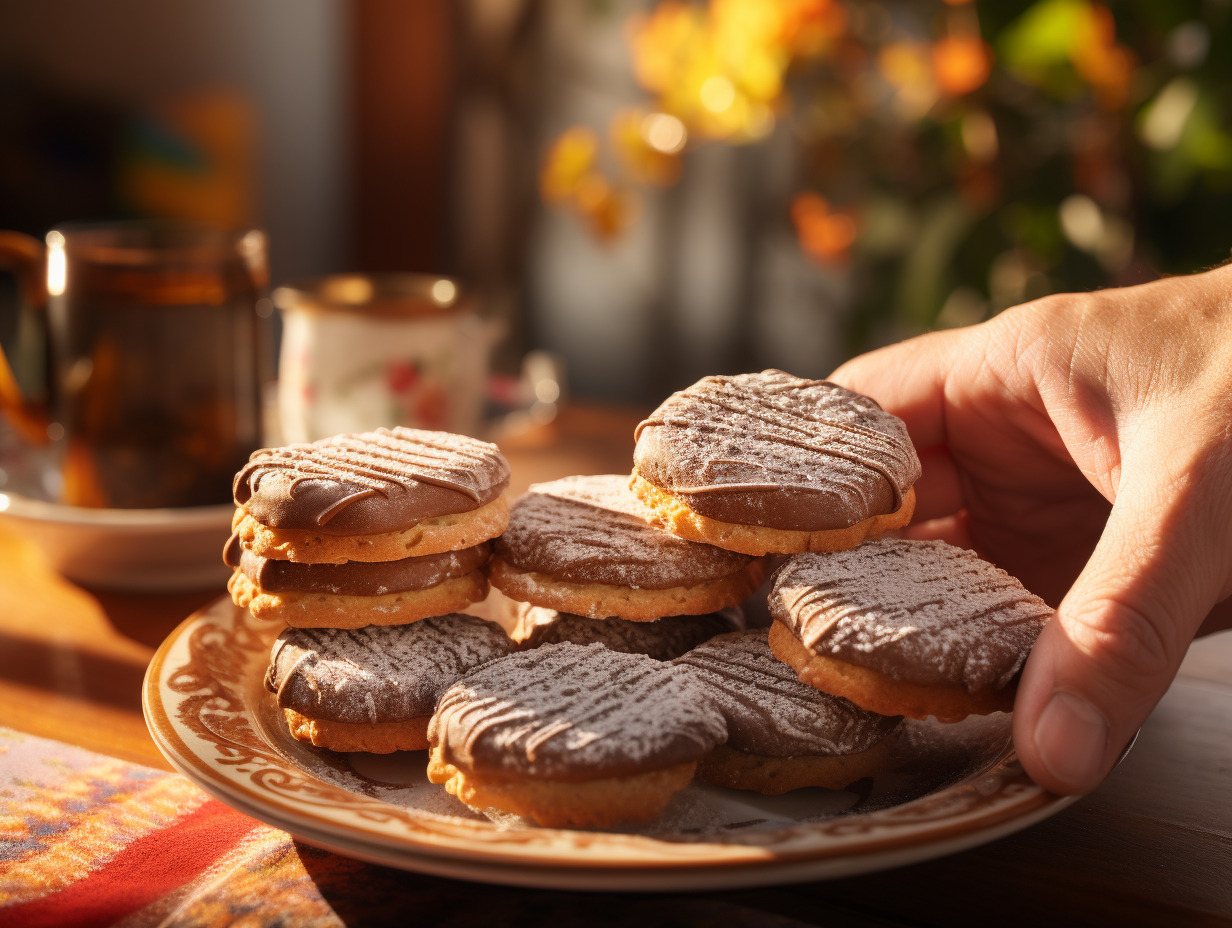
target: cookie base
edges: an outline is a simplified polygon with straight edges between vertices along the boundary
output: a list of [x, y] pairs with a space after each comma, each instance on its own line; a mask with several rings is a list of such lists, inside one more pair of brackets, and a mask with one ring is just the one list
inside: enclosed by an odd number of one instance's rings
[[370, 625], [392, 625], [407, 624], [425, 618], [460, 611], [488, 596], [488, 583], [482, 572], [478, 570], [442, 582], [426, 589], [371, 596], [340, 595], [310, 592], [264, 592], [246, 575], [237, 569], [226, 586], [235, 604], [248, 610], [256, 619], [281, 622], [295, 628], [328, 628], [355, 629]]
[[312, 719], [292, 709], [284, 709], [284, 715], [292, 737], [335, 752], [358, 751], [381, 754], [404, 750], [424, 750], [429, 746], [427, 732], [430, 716], [418, 717], [398, 722], [352, 723]]
[[273, 529], [257, 521], [242, 508], [237, 508], [232, 527], [246, 548], [263, 557], [302, 563], [340, 564], [349, 561], [380, 562], [441, 553], [471, 547], [502, 534], [509, 523], [509, 506], [506, 493], [496, 499], [474, 510], [426, 519], [403, 531], [379, 534], [334, 536], [310, 531]]
[[933, 716], [940, 722], [958, 722], [970, 715], [1012, 710], [1016, 688], [1015, 683], [1003, 689], [987, 689], [971, 694], [963, 686], [951, 684], [915, 684], [897, 680], [880, 672], [831, 657], [817, 655], [800, 642], [788, 627], [774, 620], [769, 631], [769, 644], [776, 657], [796, 670], [799, 679], [825, 693], [846, 698], [862, 708], [888, 716], [901, 715], [920, 720]]
[[696, 775], [698, 779], [714, 785], [769, 795], [778, 795], [804, 787], [820, 787], [830, 789], [841, 789], [860, 779], [882, 772], [890, 766], [891, 752], [888, 741], [883, 741], [868, 750], [849, 755], [775, 757], [748, 753], [723, 744], [699, 761]]
[[519, 570], [497, 555], [488, 565], [490, 583], [511, 599], [595, 619], [617, 617], [633, 621], [650, 621], [669, 616], [704, 614], [740, 604], [757, 590], [764, 577], [764, 563], [755, 560], [737, 573], [722, 579], [692, 586], [678, 586], [660, 590], [641, 589], [594, 583], [576, 583], [558, 580], [546, 574]]
[[811, 552], [827, 553], [855, 548], [864, 541], [909, 524], [915, 508], [914, 487], [907, 489], [900, 506], [895, 512], [871, 517], [844, 528], [810, 531], [784, 529], [727, 522], [703, 516], [693, 511], [677, 496], [651, 483], [635, 472], [630, 479], [630, 488], [652, 511], [661, 525], [674, 534], [687, 540], [706, 543], [741, 553], [757, 556]]
[[646, 823], [656, 818], [674, 794], [689, 784], [697, 765], [690, 762], [631, 776], [580, 781], [492, 778], [463, 771], [444, 760], [440, 746], [430, 748], [428, 774], [430, 782], [444, 785], [447, 791], [472, 808], [492, 808], [522, 816], [544, 827], [609, 828], [621, 823]]

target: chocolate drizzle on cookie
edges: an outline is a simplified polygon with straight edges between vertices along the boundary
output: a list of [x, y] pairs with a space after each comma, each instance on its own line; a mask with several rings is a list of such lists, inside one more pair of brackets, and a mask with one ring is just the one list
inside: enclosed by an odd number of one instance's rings
[[693, 667], [728, 724], [728, 746], [749, 753], [777, 757], [855, 754], [870, 749], [896, 727], [900, 719], [866, 711], [845, 699], [824, 693], [800, 681], [792, 668], [778, 660], [770, 650], [765, 629], [718, 635], [676, 659], [676, 663]]
[[972, 694], [987, 687], [1003, 688], [1016, 676], [1052, 611], [1043, 600], [1026, 590], [1015, 578], [969, 551], [937, 541], [881, 539], [848, 551], [826, 555], [807, 554], [794, 556], [778, 571], [769, 599], [770, 613], [814, 653], [874, 670], [900, 681], [922, 685], [959, 684]]
[[729, 577], [745, 569], [754, 559], [750, 556], [679, 538], [652, 523], [649, 510], [628, 488], [628, 477], [623, 475], [577, 476], [535, 485], [514, 505], [508, 528], [496, 542], [497, 555], [520, 570], [543, 574], [559, 581], [603, 584], [637, 589], [658, 590], [699, 584]]
[[465, 771], [490, 775], [531, 775], [550, 780], [579, 781], [625, 776], [694, 761], [726, 738], [726, 726], [690, 668], [655, 661], [649, 657], [612, 651], [597, 644], [584, 646], [568, 643], [551, 645], [505, 657], [467, 675], [443, 695], [428, 730], [431, 744], [441, 746], [445, 760]]
[[843, 528], [870, 517], [896, 511], [919, 476], [921, 467], [903, 423], [868, 398], [826, 381], [800, 379], [775, 369], [756, 374], [708, 377], [673, 395], [635, 429], [635, 474], [675, 496], [697, 514], [727, 522], [804, 531]]
[[236, 476], [233, 487], [235, 502], [262, 524], [279, 529], [320, 530], [338, 534], [375, 533], [404, 530], [427, 518], [470, 511], [498, 497], [509, 481], [509, 466], [495, 445], [452, 433], [397, 428], [352, 435], [341, 435], [310, 444], [300, 444], [256, 451]]
[[468, 671], [514, 651], [517, 647], [497, 624], [468, 615], [455, 613], [397, 626], [369, 626], [355, 630], [286, 628], [274, 642], [265, 687], [275, 694], [280, 708], [296, 710], [309, 718], [349, 723], [370, 723], [399, 721], [430, 716], [441, 694]]

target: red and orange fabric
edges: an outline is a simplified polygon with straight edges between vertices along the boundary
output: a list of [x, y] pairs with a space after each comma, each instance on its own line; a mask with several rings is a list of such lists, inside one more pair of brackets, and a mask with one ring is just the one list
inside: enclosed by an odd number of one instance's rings
[[212, 799], [181, 776], [126, 763], [74, 747], [0, 728], [0, 924], [15, 926], [137, 926], [189, 922], [196, 925], [230, 925], [237, 915], [276, 900], [304, 915], [320, 914], [330, 924], [332, 912], [308, 877], [289, 836], [240, 814]]

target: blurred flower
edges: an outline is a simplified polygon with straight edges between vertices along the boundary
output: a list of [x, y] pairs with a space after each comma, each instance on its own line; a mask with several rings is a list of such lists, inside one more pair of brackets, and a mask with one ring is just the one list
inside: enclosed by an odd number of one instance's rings
[[635, 78], [644, 89], [655, 95], [658, 109], [681, 120], [688, 130], [704, 138], [744, 142], [764, 137], [773, 127], [775, 109], [783, 102], [785, 73], [795, 58], [819, 55], [845, 29], [846, 13], [835, 0], [713, 0], [706, 8], [667, 0], [647, 15], [636, 16], [630, 22], [628, 32]]
[[449, 402], [447, 394], [442, 384], [434, 381], [425, 384], [408, 411], [412, 413], [412, 421], [421, 427], [429, 429], [442, 429], [448, 425]]
[[414, 387], [419, 378], [419, 372], [414, 362], [407, 360], [397, 360], [389, 362], [386, 366], [385, 377], [387, 386], [392, 393], [397, 394], [405, 393]]
[[[1219, 260], [1226, 248], [1219, 217], [1232, 208], [1232, 118], [1224, 73], [1232, 20], [1218, 12], [1227, 2], [1178, 5], [1109, 5], [1091, 0], [1018, 0], [1009, 13], [991, 0], [662, 0], [626, 23], [633, 75], [648, 98], [612, 121], [608, 139], [617, 175], [602, 172], [598, 137], [587, 129], [572, 129], [551, 146], [540, 178], [545, 200], [573, 211], [597, 238], [608, 241], [626, 229], [636, 213], [638, 187], [675, 184], [691, 150], [710, 143], [741, 144], [764, 138], [782, 121], [794, 153], [795, 184], [816, 190], [787, 196], [799, 248], [819, 264], [859, 260], [852, 343], [879, 329], [865, 317], [898, 316], [914, 325], [963, 324], [1062, 286], [1088, 288], [1126, 281], [1152, 266], [1176, 272]], [[1122, 40], [1128, 35], [1148, 58], [1145, 66]]]
[[892, 42], [883, 47], [877, 57], [877, 66], [884, 79], [896, 89], [895, 100], [900, 117], [909, 120], [917, 119], [925, 114], [937, 100], [938, 89], [933, 79], [933, 68], [929, 49], [926, 44], [915, 40]]
[[664, 187], [676, 183], [681, 171], [679, 153], [684, 149], [689, 133], [680, 119], [663, 113], [648, 113], [639, 109], [624, 109], [613, 120], [609, 133], [622, 163], [635, 180], [654, 186]]
[[1062, 97], [1073, 97], [1075, 76], [1090, 86], [1098, 102], [1107, 109], [1115, 109], [1125, 102], [1135, 59], [1130, 51], [1117, 43], [1114, 17], [1107, 7], [1082, 0], [1042, 0], [1033, 5], [1005, 30], [1000, 40], [1009, 69], [1022, 79]]
[[584, 127], [575, 127], [568, 130], [557, 139], [547, 154], [540, 175], [540, 189], [544, 200], [554, 203], [569, 202], [576, 194], [579, 186], [595, 165], [598, 151], [598, 139], [593, 131]]
[[791, 215], [802, 249], [811, 257], [823, 263], [830, 263], [843, 260], [847, 257], [854, 242], [857, 229], [855, 220], [850, 214], [832, 211], [826, 199], [814, 193], [803, 193], [794, 197], [791, 208]]
[[579, 213], [586, 221], [593, 235], [603, 241], [613, 240], [623, 232], [632, 218], [634, 204], [630, 197], [614, 189], [606, 179], [595, 173], [584, 178], [577, 191], [575, 206]]
[[1117, 44], [1115, 20], [1108, 7], [1093, 4], [1088, 7], [1087, 15], [1082, 18], [1072, 54], [1074, 65], [1079, 74], [1090, 83], [1098, 100], [1107, 109], [1119, 108], [1125, 101], [1135, 61], [1133, 54], [1127, 49]]
[[967, 94], [982, 86], [987, 80], [992, 68], [992, 51], [979, 35], [952, 35], [941, 39], [932, 47], [932, 71], [934, 80], [943, 93], [958, 96]]
[[780, 39], [794, 55], [806, 58], [815, 56], [827, 50], [834, 40], [845, 32], [847, 25], [847, 14], [842, 5], [834, 0], [782, 0], [778, 5], [780, 20]]

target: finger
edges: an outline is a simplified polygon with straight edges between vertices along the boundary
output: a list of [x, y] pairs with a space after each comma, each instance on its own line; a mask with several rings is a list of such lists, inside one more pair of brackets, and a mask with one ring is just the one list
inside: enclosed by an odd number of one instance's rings
[[1167, 465], [1160, 461], [1127, 470], [1106, 527], [1089, 561], [1041, 635], [1026, 664], [1015, 704], [1014, 741], [1025, 770], [1040, 784], [1057, 793], [1082, 793], [1093, 789], [1109, 771], [1120, 752], [1168, 688], [1196, 631], [1226, 591], [1232, 568], [1232, 470], [1226, 461], [1194, 459], [1185, 464], [1183, 456]]
[[1205, 619], [1197, 632], [1197, 636], [1203, 636], [1222, 631], [1232, 630], [1232, 598], [1227, 598], [1215, 606]]
[[915, 485], [916, 495], [916, 505], [912, 519], [913, 524], [951, 516], [965, 506], [957, 468], [948, 450], [940, 447], [920, 452], [921, 474]]
[[940, 540], [955, 546], [970, 549], [975, 547], [971, 538], [966, 511], [952, 515], [913, 524], [899, 533], [902, 538], [922, 540]]
[[971, 356], [964, 348], [975, 329], [959, 329], [928, 334], [856, 357], [840, 366], [830, 377], [833, 382], [871, 397], [889, 412], [902, 418], [917, 449], [927, 449], [943, 445], [945, 441], [944, 395], [946, 379], [958, 359]]

